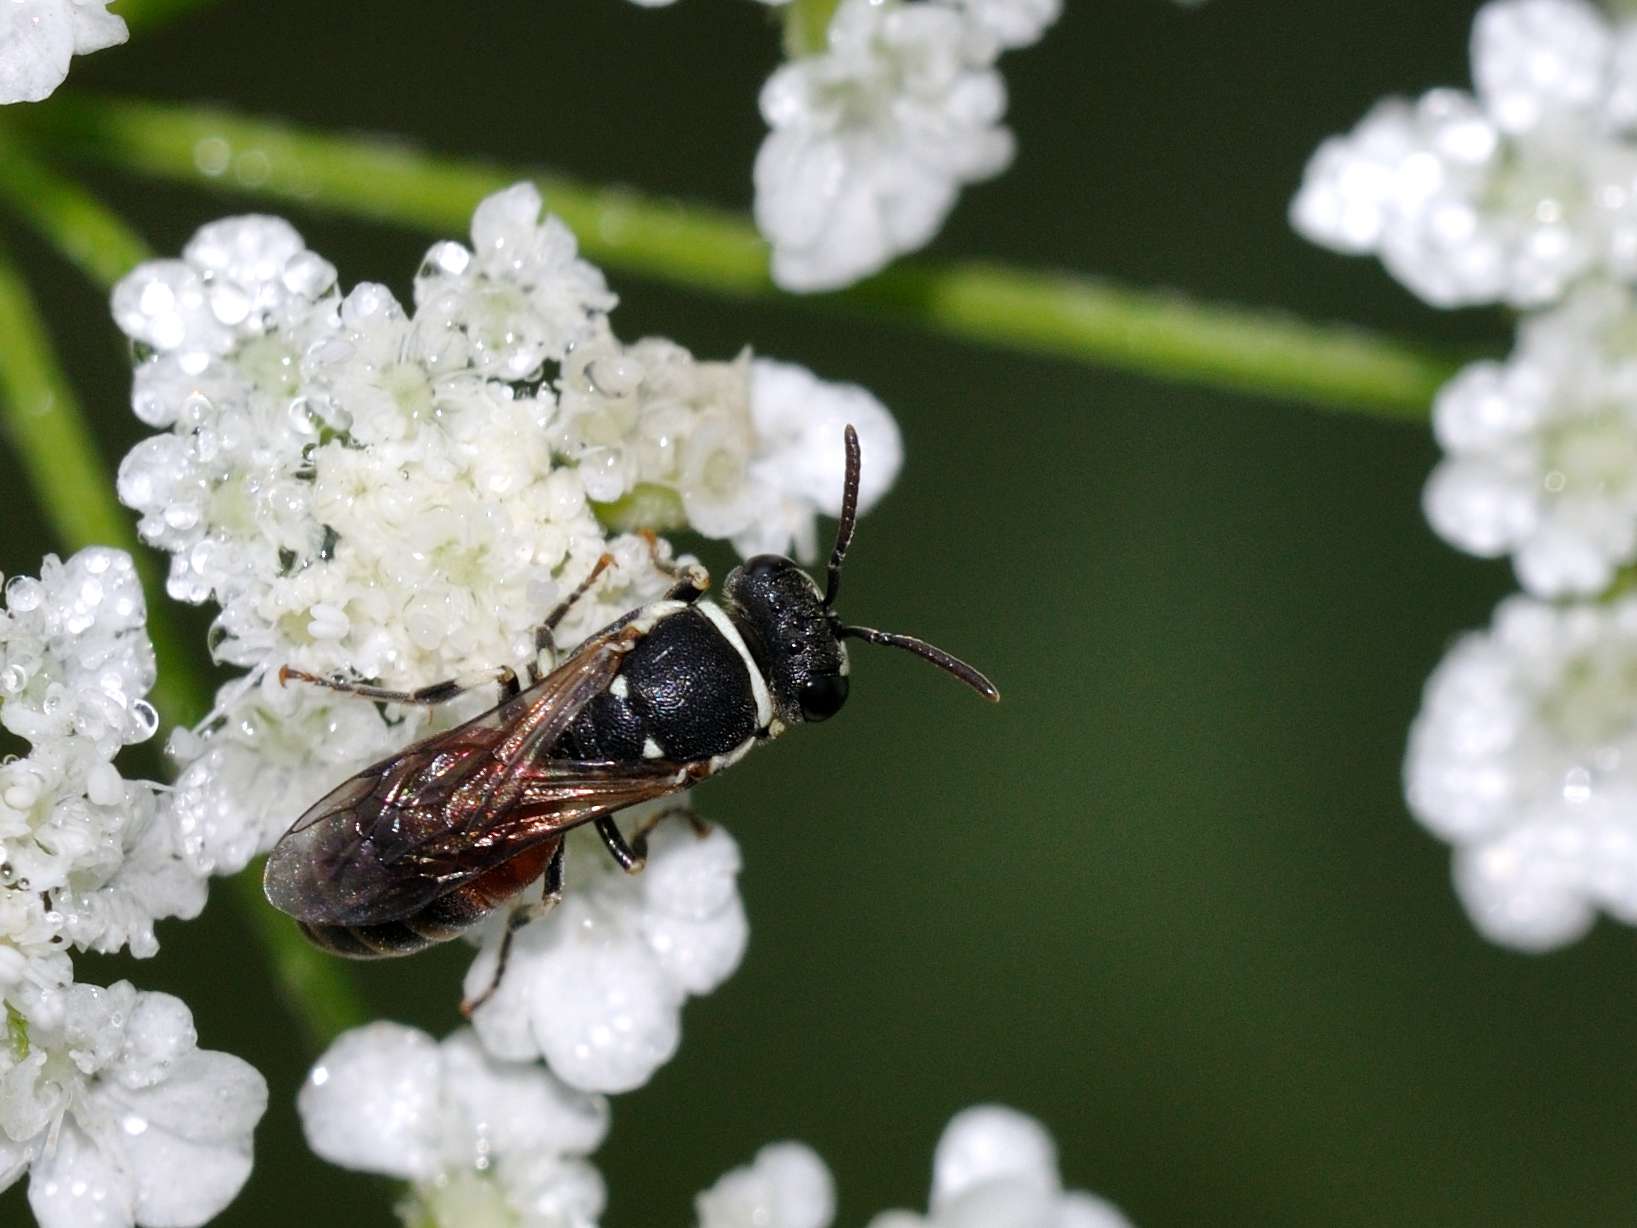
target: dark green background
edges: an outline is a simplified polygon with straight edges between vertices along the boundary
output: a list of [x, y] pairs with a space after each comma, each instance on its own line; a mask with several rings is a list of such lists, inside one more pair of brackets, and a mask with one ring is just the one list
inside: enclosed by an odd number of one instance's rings
[[[702, 354], [728, 356], [744, 343], [875, 389], [902, 421], [910, 460], [893, 495], [862, 527], [848, 588], [848, 616], [921, 633], [979, 662], [1007, 693], [993, 710], [905, 656], [859, 650], [854, 700], [843, 720], [789, 739], [706, 789], [701, 804], [742, 842], [752, 945], [736, 978], [686, 1011], [682, 1053], [643, 1091], [619, 1098], [604, 1152], [612, 1226], [690, 1223], [692, 1194], [773, 1137], [805, 1138], [832, 1163], [847, 1225], [889, 1205], [923, 1205], [932, 1146], [950, 1113], [995, 1098], [1037, 1114], [1058, 1136], [1067, 1181], [1113, 1198], [1138, 1224], [1615, 1224], [1637, 1211], [1637, 1089], [1630, 931], [1606, 925], [1566, 952], [1530, 959], [1481, 942], [1451, 895], [1446, 850], [1406, 816], [1399, 781], [1402, 746], [1425, 677], [1454, 633], [1480, 623], [1511, 582], [1505, 566], [1464, 560], [1431, 537], [1417, 505], [1435, 450], [1426, 431], [971, 348], [788, 304], [731, 304], [619, 276], [621, 334], [668, 333]], [[969, 192], [934, 249], [1086, 272], [1375, 326], [1436, 343], [1504, 345], [1499, 315], [1431, 313], [1367, 263], [1308, 248], [1288, 231], [1283, 212], [1309, 150], [1385, 93], [1466, 82], [1467, 4], [1366, 0], [1344, 5], [1218, 1], [1190, 13], [1160, 0], [1077, 0], [1042, 45], [1004, 60], [1021, 154], [1007, 177]], [[652, 13], [616, 0], [244, 0], [76, 63], [74, 87], [233, 104], [333, 127], [399, 131], [429, 145], [742, 207], [760, 127], [754, 94], [776, 60], [777, 34], [757, 4], [694, 0]], [[388, 1185], [328, 1168], [303, 1151], [290, 1102], [308, 1058], [233, 909], [218, 897], [198, 924], [164, 926], [162, 956], [141, 967], [87, 962], [87, 977], [124, 975], [187, 997], [205, 1044], [243, 1054], [266, 1072], [274, 1092], [251, 1182], [222, 1224], [386, 1223]], [[26, 234], [15, 236], [112, 457], [140, 435], [123, 405], [129, 375], [99, 296]], [[463, 950], [359, 970], [380, 1012], [442, 1032], [453, 1025]], [[353, 280], [385, 279], [403, 293], [427, 237], [297, 215], [305, 235]], [[98, 174], [94, 183], [164, 252], [237, 203]], [[20, 494], [9, 496], [0, 568], [32, 571], [48, 544]], [[17, 1191], [0, 1202], [0, 1222], [27, 1217]], [[0, 484], [17, 489], [17, 467], [0, 454]]]

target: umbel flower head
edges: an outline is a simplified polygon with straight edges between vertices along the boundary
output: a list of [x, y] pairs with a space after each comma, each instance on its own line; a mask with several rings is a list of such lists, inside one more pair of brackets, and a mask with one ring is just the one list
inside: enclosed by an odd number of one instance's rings
[[251, 1132], [266, 1108], [266, 1084], [255, 1070], [232, 1055], [198, 1049], [190, 1012], [180, 1000], [165, 994], [139, 992], [125, 981], [104, 989], [80, 983], [62, 992], [50, 1017], [39, 1016], [0, 1047], [0, 1191], [29, 1174], [28, 1199], [39, 1228], [191, 1228], [216, 1216], [238, 1192], [251, 1170]]
[[964, 185], [1000, 174], [1013, 158], [1013, 135], [1002, 125], [1007, 91], [995, 65], [1002, 47], [1032, 43], [1058, 14], [1058, 0], [843, 0], [831, 20], [824, 50], [793, 60], [776, 71], [763, 88], [760, 108], [771, 130], [758, 153], [754, 169], [756, 222], [773, 247], [772, 277], [784, 288], [801, 291], [837, 288], [877, 271], [897, 256], [925, 245], [940, 228]]
[[68, 947], [112, 951], [128, 945], [136, 955], [151, 955], [157, 948], [152, 926], [158, 918], [195, 915], [204, 903], [205, 886], [181, 858], [153, 786], [124, 778], [114, 760], [123, 748], [153, 736], [158, 716], [145, 698], [154, 681], [154, 655], [146, 632], [144, 598], [130, 558], [121, 551], [90, 547], [64, 561], [47, 555], [38, 577], [15, 576], [5, 585], [0, 620], [0, 725], [29, 744], [27, 754], [0, 762], [0, 999], [29, 1018], [36, 1016], [43, 995], [69, 981]]
[[1373, 108], [1350, 134], [1326, 141], [1314, 155], [1292, 207], [1292, 223], [1306, 237], [1342, 252], [1378, 254], [1390, 272], [1421, 298], [1439, 307], [1502, 301], [1521, 308], [1550, 302], [1577, 279], [1596, 273], [1627, 280], [1637, 276], [1637, 58], [1631, 22], [1612, 20], [1586, 0], [1490, 0], [1475, 17], [1471, 48], [1475, 94], [1437, 88], [1415, 101], [1388, 99]]
[[0, 1078], [0, 1191], [28, 1175], [28, 1199], [40, 1227], [184, 1228], [205, 1222], [231, 1201], [250, 1171], [250, 1135], [266, 1104], [266, 1085], [251, 1067], [227, 1054], [199, 1051], [188, 1008], [170, 995], [139, 992], [124, 981], [105, 989], [75, 982], [70, 950], [156, 952], [155, 920], [197, 914], [205, 899], [205, 882], [183, 858], [156, 785], [124, 779], [114, 760], [122, 748], [151, 738], [158, 719], [145, 697], [155, 679], [142, 593], [131, 558], [117, 550], [90, 547], [63, 561], [47, 555], [37, 577], [12, 576], [0, 612], [0, 725], [28, 743], [28, 753], [0, 761]]
[[1457, 644], [1429, 680], [1423, 706], [1411, 734], [1405, 781], [1412, 810], [1430, 829], [1456, 846], [1455, 879], [1473, 920], [1489, 938], [1525, 949], [1546, 949], [1575, 939], [1589, 928], [1599, 908], [1630, 924], [1637, 924], [1637, 598], [1627, 596], [1602, 604], [1552, 606], [1519, 595], [1502, 603], [1489, 630], [1471, 634]]
[[470, 1031], [457, 1032], [440, 1043], [420, 1031], [388, 1023], [377, 1023], [343, 1034], [313, 1067], [297, 1101], [307, 1138], [314, 1152], [338, 1165], [408, 1180], [412, 1188], [400, 1211], [407, 1224], [436, 1228], [594, 1228], [606, 1199], [602, 1178], [586, 1158], [601, 1142], [608, 1128], [607, 1102], [565, 1087], [539, 1066], [500, 1061], [487, 1054]]

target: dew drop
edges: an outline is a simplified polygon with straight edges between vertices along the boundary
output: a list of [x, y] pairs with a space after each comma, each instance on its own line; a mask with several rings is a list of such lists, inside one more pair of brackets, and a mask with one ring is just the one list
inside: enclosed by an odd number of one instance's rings
[[138, 700], [131, 704], [130, 713], [140, 733], [141, 740], [151, 737], [157, 730], [159, 723], [158, 713], [153, 705], [144, 700]]
[[38, 580], [25, 576], [15, 576], [5, 585], [5, 594], [7, 607], [13, 614], [28, 613], [38, 608], [43, 600], [43, 587]]

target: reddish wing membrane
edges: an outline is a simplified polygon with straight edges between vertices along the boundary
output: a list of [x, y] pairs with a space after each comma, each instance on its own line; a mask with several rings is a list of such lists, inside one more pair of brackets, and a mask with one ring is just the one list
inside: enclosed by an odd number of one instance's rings
[[409, 917], [434, 900], [574, 825], [686, 786], [686, 766], [657, 760], [636, 765], [542, 759], [538, 752], [553, 745], [588, 701], [606, 688], [619, 669], [620, 652], [610, 635], [589, 640], [575, 655], [531, 689], [462, 725], [423, 741], [345, 781], [300, 818], [274, 847], [265, 869], [264, 890], [275, 908], [313, 924], [370, 925]]

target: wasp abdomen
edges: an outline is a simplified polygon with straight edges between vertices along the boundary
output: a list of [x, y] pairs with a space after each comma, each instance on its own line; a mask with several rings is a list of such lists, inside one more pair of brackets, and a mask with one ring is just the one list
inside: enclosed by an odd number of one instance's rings
[[300, 922], [301, 932], [315, 944], [338, 955], [359, 959], [384, 958], [415, 953], [445, 939], [429, 937], [412, 928], [406, 920], [367, 926], [343, 926]]
[[411, 954], [455, 937], [488, 914], [500, 900], [490, 901], [485, 893], [478, 890], [478, 883], [472, 883], [437, 899], [417, 913], [403, 919], [370, 925], [351, 926], [303, 922], [300, 929], [316, 944], [343, 956], [362, 959], [390, 957]]
[[302, 922], [299, 928], [314, 943], [337, 954], [356, 959], [383, 958], [411, 954], [450, 939], [469, 929], [538, 878], [561, 842], [559, 838], [551, 838], [460, 887], [434, 899], [421, 910], [401, 919], [370, 925], [348, 925]]
[[766, 725], [765, 684], [738, 633], [720, 610], [704, 601], [663, 615], [624, 657], [619, 673], [607, 689], [587, 703], [553, 750], [556, 757], [622, 761], [662, 758], [679, 762], [701, 761], [732, 752]]

